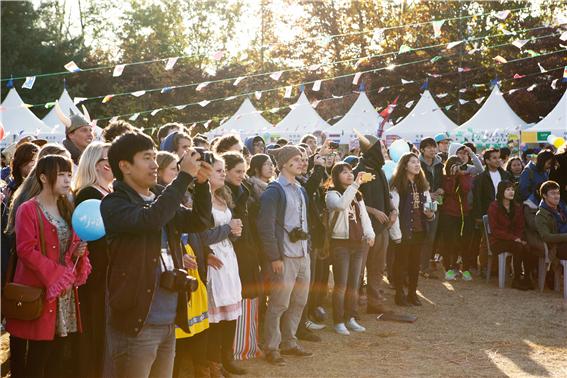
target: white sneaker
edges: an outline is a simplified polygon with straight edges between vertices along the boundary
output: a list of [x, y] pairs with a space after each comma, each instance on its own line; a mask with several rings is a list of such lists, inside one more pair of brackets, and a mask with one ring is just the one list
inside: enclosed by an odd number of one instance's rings
[[350, 333], [348, 329], [346, 327], [344, 323], [337, 323], [339, 324], [335, 324], [334, 328], [336, 333], [343, 335], [350, 335]]
[[321, 330], [325, 328], [326, 326], [326, 325], [313, 322], [314, 321], [307, 320], [305, 323], [305, 327], [310, 330]]
[[346, 327], [351, 330], [357, 332], [365, 332], [366, 330], [366, 328], [362, 326], [356, 321], [354, 317], [353, 317], [347, 322]]

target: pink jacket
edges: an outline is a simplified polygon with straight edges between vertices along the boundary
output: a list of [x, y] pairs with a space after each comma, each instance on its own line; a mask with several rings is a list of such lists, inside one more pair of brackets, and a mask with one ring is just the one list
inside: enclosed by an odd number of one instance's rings
[[[38, 214], [36, 209], [38, 204], [35, 197], [20, 206], [17, 211], [15, 228], [16, 238], [16, 248], [18, 260], [14, 276], [14, 282], [44, 288], [45, 294], [42, 315], [37, 319], [30, 321], [25, 321], [14, 319], [7, 319], [6, 329], [12, 335], [20, 338], [34, 340], [52, 340], [55, 335], [57, 298], [68, 289], [84, 284], [91, 271], [91, 267], [87, 252], [79, 260], [73, 273], [73, 267], [74, 263], [71, 256], [80, 240], [73, 231], [72, 241], [65, 255], [66, 266], [59, 264], [59, 242], [56, 227], [50, 223], [41, 211], [41, 220], [43, 224], [46, 256], [42, 255], [40, 247]], [[78, 302], [77, 291], [75, 291], [77, 303], [78, 310]]]

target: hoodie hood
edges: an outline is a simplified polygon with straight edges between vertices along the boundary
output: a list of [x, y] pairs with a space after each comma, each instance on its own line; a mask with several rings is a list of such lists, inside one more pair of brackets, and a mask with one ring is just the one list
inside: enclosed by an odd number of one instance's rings
[[263, 142], [265, 147], [266, 145], [266, 144], [264, 140], [261, 136], [256, 135], [256, 136], [247, 137], [244, 142], [245, 147], [247, 148], [250, 153], [250, 154], [254, 155], [253, 145], [254, 143], [255, 142], [259, 140]]
[[179, 133], [177, 132], [172, 132], [172, 133], [167, 136], [167, 137], [163, 139], [162, 143], [160, 145], [160, 150], [162, 151], [175, 152], [174, 149], [174, 143], [173, 143], [175, 136]]
[[451, 156], [456, 155], [457, 151], [462, 148], [465, 147], [463, 144], [455, 142], [452, 142], [449, 146], [448, 151], [448, 155]]
[[384, 157], [382, 153], [382, 148], [380, 143], [375, 143], [370, 147], [362, 154], [362, 158], [360, 160], [366, 167], [371, 168], [376, 170], [381, 169], [383, 165], [384, 167], [385, 161]]
[[428, 169], [432, 169], [434, 167], [439, 164], [443, 164], [441, 157], [436, 154], [434, 158], [431, 166], [429, 166], [423, 157], [424, 156], [420, 154], [419, 157], [420, 162], [423, 162], [426, 167], [427, 165]]

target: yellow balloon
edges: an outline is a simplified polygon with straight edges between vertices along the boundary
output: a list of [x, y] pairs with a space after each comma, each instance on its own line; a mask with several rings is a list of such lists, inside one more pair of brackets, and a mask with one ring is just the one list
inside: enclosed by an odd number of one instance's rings
[[557, 137], [553, 142], [553, 146], [557, 148], [561, 147], [565, 142], [566, 142], [564, 138], [560, 137]]

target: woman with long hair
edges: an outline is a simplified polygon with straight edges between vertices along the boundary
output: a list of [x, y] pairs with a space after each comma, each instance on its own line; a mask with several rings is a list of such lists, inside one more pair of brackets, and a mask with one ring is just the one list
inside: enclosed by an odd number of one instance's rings
[[460, 169], [463, 167], [461, 158], [455, 155], [449, 157], [445, 164], [441, 187], [444, 192], [443, 204], [440, 210], [439, 229], [440, 231], [439, 236], [441, 240], [441, 254], [443, 257], [443, 264], [446, 272], [445, 277], [446, 280], [454, 280], [461, 274], [457, 262], [460, 252], [463, 262], [463, 267], [462, 276], [463, 280], [468, 281], [472, 280], [472, 276], [469, 270], [470, 266], [474, 264], [468, 252], [469, 241], [468, 239], [472, 232], [472, 221], [469, 216], [471, 209], [469, 205], [468, 196], [472, 189], [472, 176], [468, 170]]
[[177, 176], [179, 172], [178, 164], [178, 160], [177, 156], [170, 152], [166, 151], [159, 151], [156, 157], [156, 161], [158, 165], [158, 184], [165, 186], [169, 185]]
[[[239, 275], [239, 268], [237, 259], [231, 239], [240, 237], [242, 232], [242, 222], [238, 219], [234, 219], [230, 209], [234, 207], [231, 190], [225, 185], [226, 174], [224, 159], [216, 158], [213, 165], [213, 171], [209, 180], [212, 195], [212, 212], [215, 223], [215, 228], [221, 227], [228, 228], [229, 232], [223, 240], [208, 245], [207, 264], [208, 264], [207, 279], [209, 328], [208, 332], [207, 353], [211, 377], [220, 376], [221, 364], [225, 369], [229, 367], [236, 373], [243, 373], [237, 369], [233, 369], [233, 360], [226, 361], [227, 357], [232, 357], [237, 320], [241, 315], [242, 287]], [[207, 238], [207, 234], [203, 232], [203, 239]]]
[[[85, 285], [79, 287], [79, 294], [81, 298], [81, 316], [84, 326], [83, 333], [79, 339], [78, 349], [80, 372], [80, 377], [98, 377], [103, 375], [105, 343], [106, 305], [105, 306], [106, 278], [109, 261], [107, 241], [105, 237], [88, 243], [89, 256], [92, 266], [92, 272]], [[108, 161], [108, 151], [111, 143], [91, 142], [84, 151], [80, 159], [74, 185], [75, 201], [75, 206], [89, 199], [101, 200], [108, 194], [112, 192], [112, 184], [114, 177]]]
[[[401, 243], [394, 258], [393, 275], [394, 284], [396, 289], [395, 303], [400, 306], [406, 306], [410, 304], [421, 307], [421, 302], [416, 294], [420, 264], [420, 252], [424, 243], [429, 221], [433, 220], [435, 214], [429, 191], [429, 185], [421, 168], [419, 158], [412, 152], [405, 154], [401, 157], [393, 174], [390, 185], [394, 203], [399, 202], [399, 212], [398, 221], [402, 236]], [[406, 297], [404, 291], [405, 277], [408, 277], [408, 292]]]
[[349, 330], [357, 332], [365, 332], [365, 328], [359, 324], [355, 318], [362, 266], [363, 252], [363, 242], [373, 247], [375, 236], [362, 196], [358, 189], [363, 182], [365, 172], [359, 172], [355, 180], [351, 166], [347, 163], [342, 162], [334, 165], [331, 172], [331, 184], [326, 195], [326, 202], [330, 222], [329, 229], [331, 241], [330, 245], [334, 277], [333, 300], [333, 309], [334, 327], [336, 332], [343, 335], [350, 335]]
[[8, 318], [6, 328], [11, 336], [10, 344], [12, 377], [77, 376], [76, 361], [65, 356], [73, 335], [82, 330], [79, 313], [79, 299], [75, 288], [85, 283], [91, 269], [85, 243], [82, 243], [72, 229], [71, 220], [73, 206], [67, 197], [71, 190], [72, 161], [64, 156], [48, 155], [38, 161], [35, 170], [37, 180], [41, 189], [37, 195], [19, 207], [16, 219], [16, 242], [17, 262], [13, 282], [44, 289], [43, 308], [40, 317], [34, 320], [23, 320]]
[[251, 224], [256, 222], [249, 219], [248, 205], [251, 189], [245, 180], [246, 172], [246, 163], [244, 157], [238, 152], [227, 152], [221, 155], [225, 163], [226, 174], [225, 181], [226, 186], [231, 192], [233, 205], [231, 209], [233, 217], [242, 221], [242, 233], [240, 237], [233, 241], [234, 249], [237, 257], [239, 274], [242, 287], [242, 314], [238, 319], [236, 326], [236, 339], [234, 345], [234, 355], [223, 355], [223, 364], [229, 373], [242, 374], [244, 370], [235, 366], [232, 362], [233, 359], [242, 360], [250, 359], [260, 356], [260, 350], [258, 344], [258, 317], [259, 303], [258, 299], [261, 294], [260, 263], [258, 255], [258, 247], [251, 229]]
[[[533, 289], [533, 284], [530, 279], [529, 274], [534, 266], [532, 261], [533, 257], [530, 255], [525, 233], [525, 222], [522, 206], [514, 200], [516, 194], [514, 185], [511, 181], [505, 180], [499, 183], [497, 189], [496, 200], [491, 203], [488, 209], [488, 217], [491, 231], [490, 238], [491, 249], [497, 254], [508, 252], [513, 254], [514, 276], [512, 287], [522, 290]], [[521, 273], [525, 270], [525, 274]]]

